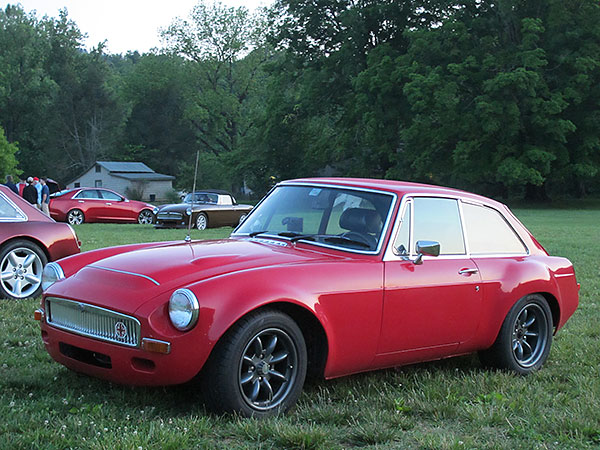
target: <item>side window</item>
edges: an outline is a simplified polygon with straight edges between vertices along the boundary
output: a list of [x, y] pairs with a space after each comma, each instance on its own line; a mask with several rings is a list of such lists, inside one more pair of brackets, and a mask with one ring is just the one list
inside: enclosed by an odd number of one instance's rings
[[4, 196], [0, 196], [0, 220], [10, 221], [10, 219], [19, 220], [25, 219], [24, 214], [18, 209], [16, 207], [13, 203], [8, 201]]
[[412, 203], [410, 201], [406, 203], [400, 226], [396, 240], [394, 244], [394, 251], [397, 255], [404, 256], [409, 254], [410, 244], [410, 229], [411, 215]]
[[458, 205], [458, 201], [453, 199], [417, 197], [414, 200], [414, 234], [412, 244], [412, 251], [415, 252], [415, 246], [417, 241], [421, 240], [438, 241], [440, 244], [440, 254], [445, 255], [458, 255], [466, 253]]
[[79, 199], [99, 199], [100, 197], [97, 190], [87, 189], [88, 190], [83, 190], [78, 193], [74, 198]]
[[100, 191], [102, 198], [106, 200], [115, 201], [121, 201], [121, 197], [114, 193], [109, 191]]
[[470, 253], [474, 255], [489, 254], [524, 254], [527, 250], [521, 241], [510, 226], [499, 212], [491, 208], [467, 203], [463, 203], [463, 208], [465, 224], [465, 228], [469, 243], [469, 247]]

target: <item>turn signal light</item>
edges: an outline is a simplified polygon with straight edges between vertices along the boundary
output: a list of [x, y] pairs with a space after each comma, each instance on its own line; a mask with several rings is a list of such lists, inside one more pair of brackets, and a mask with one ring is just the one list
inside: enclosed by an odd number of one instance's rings
[[142, 349], [151, 352], [159, 353], [164, 354], [169, 354], [171, 345], [169, 342], [148, 338], [142, 338]]
[[43, 310], [39, 309], [38, 308], [35, 312], [34, 310], [34, 320], [38, 321], [42, 321], [44, 316], [44, 314]]

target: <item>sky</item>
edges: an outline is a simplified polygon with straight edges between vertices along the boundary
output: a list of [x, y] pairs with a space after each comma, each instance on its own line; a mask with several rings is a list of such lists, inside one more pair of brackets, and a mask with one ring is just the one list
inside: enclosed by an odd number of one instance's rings
[[[8, 4], [20, 3], [27, 12], [37, 11], [37, 18], [45, 16], [58, 17], [58, 10], [67, 7], [69, 18], [75, 22], [81, 31], [89, 36], [84, 42], [87, 48], [95, 47], [99, 42], [107, 40], [105, 52], [114, 54], [137, 50], [141, 53], [146, 52], [154, 47], [161, 47], [161, 41], [159, 35], [159, 28], [165, 28], [171, 24], [176, 17], [186, 18], [193, 7], [200, 0], [173, 0], [165, 2], [164, 0], [16, 0], [1, 2], [3, 9]], [[224, 5], [235, 7], [244, 6], [249, 9], [253, 9], [259, 6], [270, 6], [274, 0], [220, 0]], [[212, 4], [212, 0], [208, 0], [208, 4]]]

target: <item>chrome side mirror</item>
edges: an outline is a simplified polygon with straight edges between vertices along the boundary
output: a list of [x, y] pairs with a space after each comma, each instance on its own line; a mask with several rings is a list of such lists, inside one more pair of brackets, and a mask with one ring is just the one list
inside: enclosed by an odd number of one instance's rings
[[412, 262], [416, 265], [419, 265], [423, 263], [422, 259], [424, 255], [425, 256], [431, 256], [435, 257], [439, 256], [440, 252], [440, 243], [436, 241], [429, 241], [421, 240], [416, 242], [416, 246], [417, 258]]

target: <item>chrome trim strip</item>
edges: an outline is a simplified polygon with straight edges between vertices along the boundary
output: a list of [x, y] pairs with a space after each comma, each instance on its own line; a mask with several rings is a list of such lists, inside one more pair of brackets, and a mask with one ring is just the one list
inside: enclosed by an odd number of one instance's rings
[[99, 266], [90, 265], [85, 267], [91, 268], [100, 269], [114, 272], [136, 276], [147, 279], [148, 280], [154, 283], [155, 285], [159, 286], [161, 285], [157, 281], [150, 277], [142, 274], [116, 269]]
[[[45, 297], [45, 319], [47, 324], [53, 327], [79, 335], [128, 347], [139, 347], [141, 340], [141, 323], [134, 317], [120, 313], [104, 308], [77, 301], [54, 297]], [[113, 336], [115, 326], [120, 322], [125, 325], [131, 333], [120, 340]], [[53, 313], [53, 308], [63, 310], [57, 314]]]
[[[347, 252], [360, 254], [375, 255], [379, 254], [386, 238], [388, 229], [394, 212], [398, 197], [397, 193], [388, 191], [375, 189], [341, 185], [337, 184], [298, 182], [297, 182], [280, 183], [273, 187], [269, 192], [248, 214], [243, 223], [247, 222], [248, 218], [257, 210], [259, 205], [270, 195], [272, 191], [279, 187], [290, 186], [317, 187], [345, 190], [349, 190], [361, 192], [369, 192], [379, 194], [388, 195], [392, 197], [392, 202], [389, 207], [388, 214], [383, 226], [377, 248], [373, 251], [353, 249], [329, 244], [306, 240], [300, 240], [297, 242], [302, 242], [321, 247]], [[288, 241], [292, 239], [266, 233], [260, 235], [260, 237], [273, 238]], [[237, 234], [236, 231], [242, 224], [238, 224], [231, 234], [230, 237], [248, 237], [248, 234]]]

